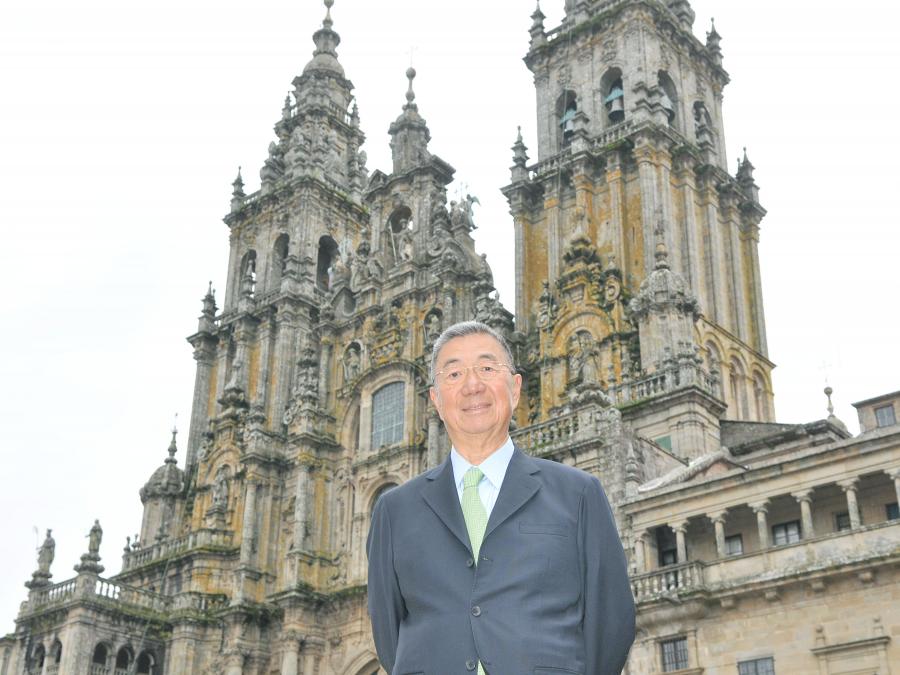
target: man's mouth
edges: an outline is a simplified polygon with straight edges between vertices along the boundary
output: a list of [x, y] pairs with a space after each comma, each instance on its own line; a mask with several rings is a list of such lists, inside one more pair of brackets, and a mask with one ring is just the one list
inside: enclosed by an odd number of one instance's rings
[[474, 404], [463, 408], [464, 412], [479, 412], [484, 410], [490, 407], [490, 404], [486, 403], [480, 403]]

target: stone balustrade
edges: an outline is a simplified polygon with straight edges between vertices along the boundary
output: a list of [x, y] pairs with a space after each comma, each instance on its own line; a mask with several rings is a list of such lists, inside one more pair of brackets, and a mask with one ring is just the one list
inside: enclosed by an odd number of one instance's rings
[[631, 580], [632, 590], [636, 602], [648, 601], [666, 595], [670, 595], [687, 591], [702, 589], [704, 585], [704, 564], [696, 561], [667, 566], [651, 572], [632, 576]]
[[719, 396], [719, 382], [697, 363], [679, 362], [674, 359], [652, 373], [632, 380], [625, 380], [609, 387], [609, 394], [617, 405], [638, 401], [669, 392], [687, 386], [693, 385], [714, 396]]
[[579, 419], [577, 414], [571, 414], [511, 432], [511, 436], [518, 446], [528, 450], [532, 454], [542, 454], [551, 450], [558, 445], [564, 445], [578, 435], [579, 427]]
[[71, 579], [43, 589], [34, 591], [30, 594], [30, 603], [35, 607], [62, 602], [74, 596], [77, 588], [76, 579]]
[[122, 571], [128, 571], [153, 562], [197, 548], [206, 547], [229, 548], [233, 546], [233, 533], [224, 531], [210, 530], [199, 530], [188, 535], [175, 539], [167, 540], [151, 546], [130, 551], [123, 555]]

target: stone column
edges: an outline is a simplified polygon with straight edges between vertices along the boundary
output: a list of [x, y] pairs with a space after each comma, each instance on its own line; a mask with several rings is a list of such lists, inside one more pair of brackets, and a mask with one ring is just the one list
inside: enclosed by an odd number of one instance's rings
[[687, 520], [684, 520], [669, 524], [676, 536], [677, 562], [679, 564], [687, 562], [686, 539], [685, 537], [687, 524]]
[[294, 631], [287, 631], [283, 636], [282, 643], [283, 647], [281, 675], [298, 675], [300, 643], [302, 638], [299, 634]]
[[256, 527], [256, 502], [257, 484], [252, 481], [248, 481], [246, 491], [243, 516], [240, 558], [240, 562], [241, 566], [251, 566], [253, 559], [253, 543]]
[[301, 462], [298, 466], [297, 481], [295, 491], [294, 525], [293, 542], [293, 548], [296, 550], [304, 550], [305, 544], [308, 516], [308, 505], [309, 467]]
[[649, 533], [645, 530], [635, 534], [634, 556], [635, 556], [634, 564], [636, 573], [639, 574], [648, 572], [645, 537]]
[[900, 468], [894, 468], [886, 471], [889, 477], [893, 480], [897, 502], [900, 505]]
[[846, 495], [849, 516], [851, 525], [851, 529], [856, 529], [860, 527], [861, 523], [860, 514], [857, 500], [858, 478], [854, 478], [842, 481], [839, 481], [838, 484], [844, 491]]
[[436, 411], [432, 409], [429, 413], [428, 422], [428, 431], [427, 452], [426, 461], [428, 469], [437, 466], [440, 461], [440, 419]]
[[185, 466], [187, 471], [193, 466], [197, 452], [202, 442], [202, 435], [208, 426], [210, 390], [212, 383], [211, 375], [216, 356], [216, 339], [209, 335], [198, 334], [192, 342], [194, 349], [194, 358], [197, 362], [187, 448]]
[[643, 275], [647, 277], [654, 268], [655, 252], [655, 233], [659, 216], [657, 212], [658, 198], [656, 165], [654, 164], [655, 150], [647, 138], [637, 140], [639, 144], [634, 150], [633, 154], [638, 166], [638, 170], [641, 201], [641, 212], [643, 247], [642, 255], [643, 265]]
[[792, 493], [792, 496], [799, 502], [801, 510], [802, 534], [802, 539], [808, 539], [814, 537], [814, 529], [811, 509], [812, 489], [805, 490]]
[[726, 515], [726, 510], [706, 514], [713, 524], [715, 529], [715, 538], [717, 554], [719, 558], [723, 558], [727, 556], [725, 541], [725, 531], [724, 526]]
[[608, 231], [609, 243], [615, 259], [615, 265], [623, 274], [627, 264], [624, 243], [624, 234], [623, 199], [622, 191], [623, 177], [622, 160], [619, 151], [612, 151], [607, 156], [606, 179], [609, 198], [609, 227]]
[[240, 649], [232, 648], [224, 651], [225, 661], [225, 668], [224, 675], [242, 675], [243, 669], [244, 655]]
[[767, 499], [763, 501], [749, 504], [749, 505], [756, 515], [757, 521], [760, 550], [769, 548], [769, 533], [767, 521], [767, 511], [769, 503]]

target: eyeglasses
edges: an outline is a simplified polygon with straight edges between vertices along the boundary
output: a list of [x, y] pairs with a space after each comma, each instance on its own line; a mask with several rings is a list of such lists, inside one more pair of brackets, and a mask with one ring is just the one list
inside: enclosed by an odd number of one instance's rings
[[450, 368], [446, 370], [438, 371], [435, 376], [435, 381], [446, 386], [454, 386], [459, 384], [464, 381], [467, 371], [472, 370], [479, 379], [484, 382], [494, 380], [502, 373], [504, 369], [508, 369], [510, 373], [514, 373], [515, 369], [512, 365], [495, 362], [483, 362], [478, 364], [466, 367], [456, 366]]

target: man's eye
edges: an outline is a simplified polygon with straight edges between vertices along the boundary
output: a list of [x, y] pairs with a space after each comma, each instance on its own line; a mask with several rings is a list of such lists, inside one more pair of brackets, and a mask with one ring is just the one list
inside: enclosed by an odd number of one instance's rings
[[460, 379], [462, 375], [462, 370], [451, 370], [446, 373], [446, 377], [448, 381], [454, 381]]
[[493, 365], [483, 365], [479, 367], [479, 371], [484, 374], [493, 374], [499, 369]]

